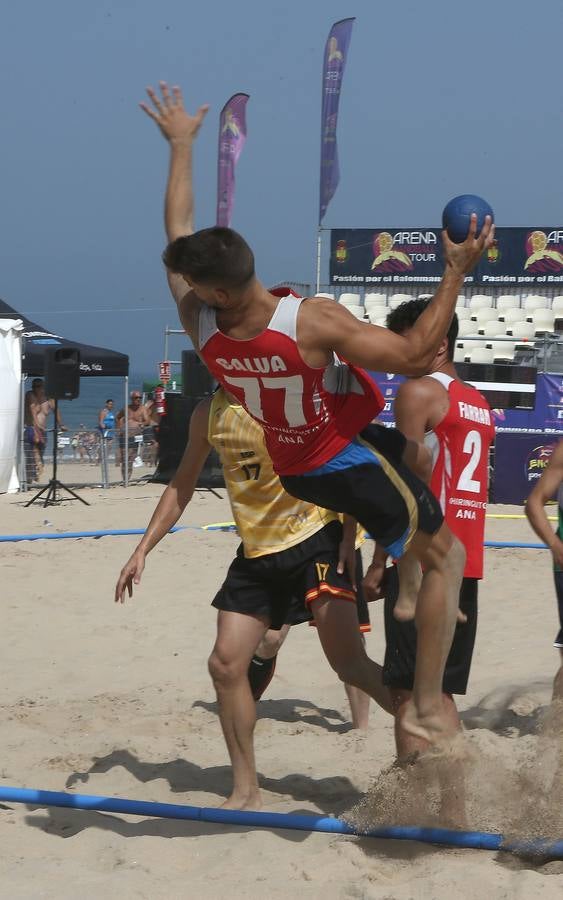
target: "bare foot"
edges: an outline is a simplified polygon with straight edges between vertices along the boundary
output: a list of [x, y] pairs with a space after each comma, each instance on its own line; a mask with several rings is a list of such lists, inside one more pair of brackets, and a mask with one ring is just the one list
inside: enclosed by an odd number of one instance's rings
[[403, 729], [408, 733], [426, 742], [429, 747], [443, 746], [454, 739], [458, 734], [458, 730], [452, 726], [450, 719], [447, 715], [442, 702], [423, 711], [417, 708], [412, 698], [406, 703], [402, 724]]
[[414, 599], [410, 596], [406, 595], [399, 595], [394, 607], [393, 612], [395, 619], [402, 622], [414, 620], [416, 611], [416, 596]]
[[258, 811], [262, 808], [262, 803], [260, 791], [256, 789], [247, 793], [242, 793], [235, 792], [220, 805], [221, 809], [243, 810]]

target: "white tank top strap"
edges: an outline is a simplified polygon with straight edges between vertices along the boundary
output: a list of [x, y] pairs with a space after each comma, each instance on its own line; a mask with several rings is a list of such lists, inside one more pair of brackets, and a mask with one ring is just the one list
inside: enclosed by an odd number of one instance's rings
[[268, 330], [275, 331], [284, 334], [296, 342], [297, 336], [297, 315], [303, 298], [300, 298], [290, 295], [280, 299], [276, 309], [272, 317], [268, 326]]
[[427, 377], [433, 378], [437, 381], [448, 391], [449, 386], [453, 380], [453, 377], [441, 372], [433, 372], [435, 373], [430, 373]]
[[202, 350], [205, 345], [218, 331], [216, 320], [216, 314], [214, 309], [202, 303], [199, 310], [198, 329], [198, 339], [199, 343], [198, 350]]

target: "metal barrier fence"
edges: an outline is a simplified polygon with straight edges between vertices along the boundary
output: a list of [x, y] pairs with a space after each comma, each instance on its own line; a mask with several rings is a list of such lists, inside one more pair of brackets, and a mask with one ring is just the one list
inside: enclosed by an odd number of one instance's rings
[[[142, 434], [129, 436], [129, 451], [125, 454], [125, 441], [117, 435], [110, 435], [97, 429], [80, 431], [72, 434], [58, 432], [57, 470], [60, 481], [72, 487], [107, 487], [125, 484], [125, 456], [128, 464], [128, 484], [134, 484], [149, 480], [155, 473], [158, 456], [158, 446], [156, 432], [150, 427]], [[40, 489], [48, 483], [52, 474], [54, 429], [47, 430], [45, 444], [39, 444], [34, 440], [33, 429], [25, 427], [21, 445], [23, 461], [19, 471], [26, 474], [21, 481], [21, 491]]]

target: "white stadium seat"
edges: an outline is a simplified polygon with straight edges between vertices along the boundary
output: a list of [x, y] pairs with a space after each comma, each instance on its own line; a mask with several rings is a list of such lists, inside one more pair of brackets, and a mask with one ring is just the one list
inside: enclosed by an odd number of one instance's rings
[[357, 304], [355, 305], [351, 305], [346, 305], [346, 309], [358, 318], [362, 318], [364, 314], [364, 307]]
[[523, 308], [527, 311], [533, 311], [537, 309], [546, 309], [548, 306], [548, 300], [546, 297], [535, 295], [529, 295], [524, 299], [523, 304]]
[[346, 292], [341, 294], [339, 298], [338, 298], [340, 303], [347, 306], [354, 305], [361, 305], [361, 296], [357, 293]]
[[402, 302], [407, 301], [414, 299], [411, 295], [403, 293], [396, 293], [391, 296], [390, 301], [398, 301]]
[[502, 310], [519, 307], [520, 303], [520, 295], [502, 295], [496, 298], [496, 307], [498, 311]]
[[386, 317], [372, 317], [370, 314], [370, 322], [375, 325], [382, 327], [387, 327], [386, 321]]
[[459, 327], [458, 336], [463, 337], [466, 335], [471, 334], [475, 332], [475, 323], [469, 320], [459, 320]]
[[408, 297], [407, 298], [403, 297], [402, 299], [398, 297], [392, 297], [389, 302], [389, 309], [395, 309], [404, 303], [409, 301], [414, 298]]
[[494, 363], [494, 358], [492, 349], [485, 347], [482, 348], [470, 349], [469, 354], [470, 363]]
[[465, 346], [463, 342], [456, 342], [454, 353], [454, 362], [465, 362], [465, 351], [464, 346]]
[[482, 327], [479, 328], [479, 332], [488, 337], [493, 337], [501, 335], [505, 336], [506, 330], [505, 323], [496, 321], [487, 321], [482, 323]]
[[532, 314], [532, 324], [536, 335], [540, 334], [553, 332], [554, 328], [554, 315], [551, 309], [537, 309]]
[[387, 297], [384, 293], [370, 292], [365, 294], [364, 302], [366, 306], [371, 305], [380, 305], [387, 306]]
[[426, 300], [430, 299], [435, 295], [427, 293], [422, 293], [424, 294], [419, 294], [418, 297], [419, 300]]
[[525, 313], [521, 308], [506, 308], [499, 312], [499, 320], [504, 322], [507, 326], [512, 322], [523, 321], [525, 320]]
[[511, 325], [509, 333], [515, 338], [532, 340], [535, 335], [534, 327], [532, 323], [524, 322], [516, 322]]
[[489, 296], [483, 295], [475, 295], [470, 298], [469, 305], [470, 310], [474, 311], [480, 309], [487, 308], [491, 308], [493, 304], [493, 298]]
[[563, 296], [560, 295], [553, 298], [552, 307], [551, 307], [554, 313], [558, 313], [563, 312]]
[[510, 361], [514, 359], [515, 348], [513, 343], [508, 341], [493, 341], [490, 345], [493, 355], [494, 360], [505, 360]]
[[466, 297], [463, 295], [458, 295], [456, 302], [456, 306], [466, 306], [467, 304]]
[[456, 306], [455, 312], [456, 312], [459, 321], [465, 320], [469, 320], [471, 316], [471, 311], [466, 307], [460, 306]]
[[469, 334], [464, 336], [464, 341], [463, 341], [466, 353], [466, 357], [473, 349], [486, 348], [487, 344], [482, 335], [476, 334]]
[[488, 321], [497, 321], [497, 312], [495, 309], [487, 308], [479, 308], [475, 310], [471, 310], [471, 319], [475, 322], [480, 326], [484, 323]]
[[314, 295], [321, 298], [334, 300], [335, 299], [335, 295], [330, 293], [320, 292]]
[[372, 313], [379, 315], [383, 315], [387, 313], [388, 308], [386, 304], [370, 302], [366, 302], [365, 306], [366, 312]]

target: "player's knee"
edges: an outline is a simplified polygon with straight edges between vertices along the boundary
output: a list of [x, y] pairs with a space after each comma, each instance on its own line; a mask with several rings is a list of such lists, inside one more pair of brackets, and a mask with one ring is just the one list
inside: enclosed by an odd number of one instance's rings
[[216, 687], [227, 687], [234, 683], [241, 675], [241, 670], [240, 666], [235, 660], [228, 657], [214, 649], [211, 654], [208, 660], [208, 670], [213, 682]]
[[458, 538], [452, 535], [452, 542], [445, 559], [445, 565], [447, 568], [455, 573], [463, 572], [466, 560], [466, 551], [464, 546]]

